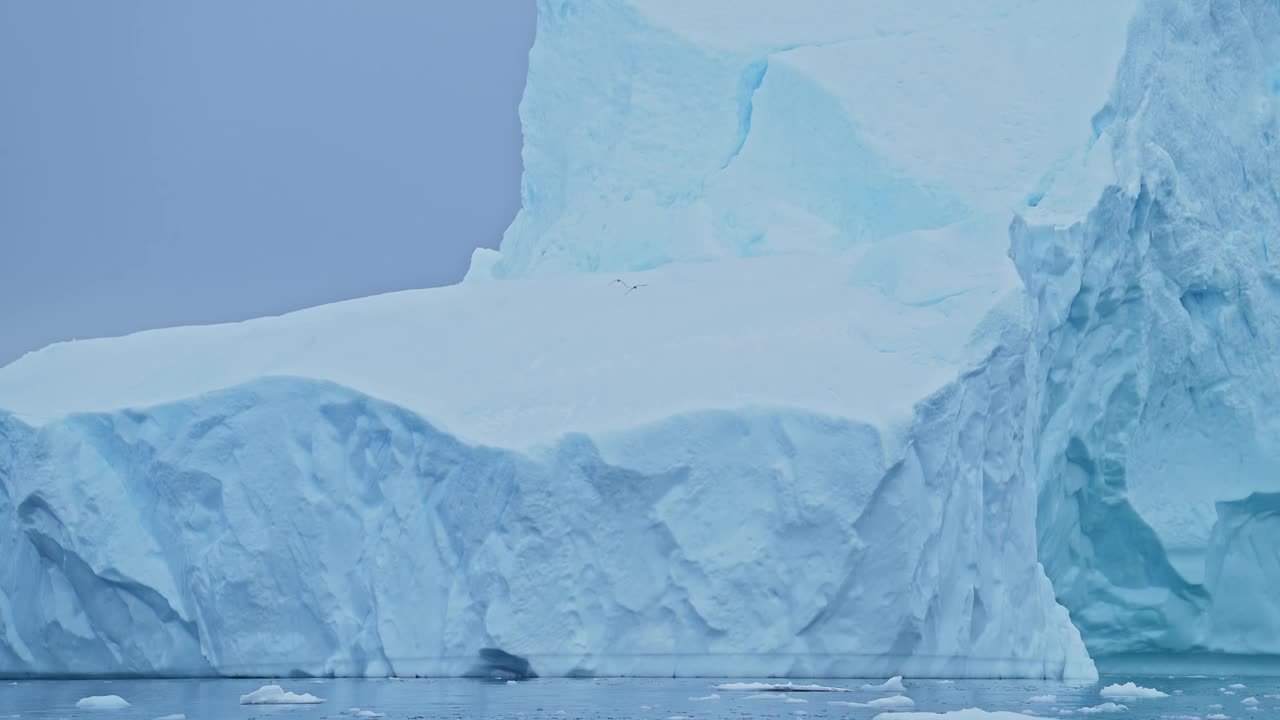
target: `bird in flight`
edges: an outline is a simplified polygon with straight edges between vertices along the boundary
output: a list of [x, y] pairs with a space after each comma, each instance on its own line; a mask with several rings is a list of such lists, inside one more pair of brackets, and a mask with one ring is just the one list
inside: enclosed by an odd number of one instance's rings
[[645, 287], [648, 285], [646, 284], [640, 284], [632, 285], [628, 283], [621, 279], [616, 279], [609, 284], [621, 284], [628, 289], [623, 294], [628, 294], [638, 288]]

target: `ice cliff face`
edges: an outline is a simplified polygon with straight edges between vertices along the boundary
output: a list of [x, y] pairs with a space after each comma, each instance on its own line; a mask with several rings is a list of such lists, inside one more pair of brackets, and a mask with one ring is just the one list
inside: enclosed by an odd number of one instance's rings
[[1095, 655], [1189, 651], [1250, 655], [1279, 653], [1275, 575], [1274, 495], [1280, 488], [1280, 427], [1276, 425], [1280, 281], [1272, 256], [1279, 219], [1276, 101], [1280, 86], [1280, 16], [1269, 2], [1149, 2], [1134, 24], [1111, 99], [1095, 119], [1100, 141], [1108, 144], [1118, 179], [1083, 220], [1049, 226], [1030, 213], [1013, 227], [1014, 256], [1037, 306], [1037, 335], [1041, 343], [1039, 443], [1041, 557], [1059, 594]]
[[79, 415], [34, 429], [6, 417], [0, 514], [5, 530], [0, 655], [7, 673], [461, 674], [473, 669], [479, 648], [502, 647], [527, 658], [539, 674], [857, 674], [903, 667], [915, 673], [1050, 675], [1087, 673], [1091, 668], [1035, 561], [1028, 518], [1010, 510], [1032, 502], [1030, 486], [1018, 477], [1019, 443], [984, 417], [1000, 403], [1020, 359], [997, 356], [990, 370], [933, 399], [916, 423], [916, 448], [885, 447], [882, 435], [865, 424], [795, 411], [708, 411], [597, 439], [573, 434], [533, 455], [463, 444], [410, 412], [338, 386], [298, 379], [265, 379], [151, 410]]
[[930, 3], [861, 8], [833, 0], [683, 3], [675, 0], [543, 0], [522, 115], [525, 133], [524, 207], [497, 252], [479, 251], [464, 285], [357, 300], [251, 322], [50, 346], [0, 371], [0, 673], [468, 673], [488, 647], [525, 657], [538, 674], [1094, 676], [1090, 654], [1275, 652], [1277, 495], [1274, 426], [1277, 324], [1268, 235], [1280, 212], [1271, 173], [1278, 22], [1273, 4], [1244, 2]]

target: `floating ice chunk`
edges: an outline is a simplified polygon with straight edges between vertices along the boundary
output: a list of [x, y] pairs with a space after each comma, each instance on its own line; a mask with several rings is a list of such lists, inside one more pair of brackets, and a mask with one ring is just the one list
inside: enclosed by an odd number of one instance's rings
[[1238, 690], [1241, 689], [1245, 689], [1246, 685], [1239, 683], [1236, 683], [1226, 686], [1230, 688]]
[[1161, 720], [1203, 720], [1200, 716], [1196, 715], [1182, 714], [1169, 714], [1160, 716]]
[[1215, 713], [1207, 716], [1206, 720], [1230, 720], [1230, 716], [1223, 714], [1219, 713]]
[[508, 685], [515, 685], [519, 683], [515, 680], [507, 680], [506, 683]]
[[1030, 697], [1028, 702], [1035, 703], [1052, 703], [1057, 701], [1056, 695], [1050, 694], [1040, 695]]
[[308, 693], [298, 694], [286, 691], [280, 685], [265, 685], [254, 691], [240, 697], [240, 704], [245, 705], [299, 704], [318, 704], [326, 701]]
[[689, 716], [679, 715], [675, 715], [667, 718], [667, 720], [693, 720]]
[[941, 713], [921, 712], [883, 713], [875, 716], [872, 720], [1016, 720], [1028, 718], [1032, 716], [1017, 712], [1003, 711], [988, 711], [976, 708], [968, 708], [960, 710]]
[[370, 710], [362, 710], [354, 714], [356, 718], [360, 718], [363, 720], [372, 720], [378, 718], [384, 717], [384, 713], [375, 712]]
[[1167, 697], [1168, 694], [1156, 689], [1139, 686], [1132, 681], [1122, 684], [1114, 684], [1103, 688], [1099, 693], [1102, 697], [1134, 699], [1139, 698], [1158, 698]]
[[833, 687], [814, 684], [798, 685], [791, 682], [783, 683], [741, 682], [725, 683], [714, 686], [716, 690], [729, 691], [780, 692], [850, 692], [848, 688]]
[[866, 703], [846, 701], [828, 701], [829, 705], [845, 707], [869, 707]]
[[1250, 697], [1245, 698], [1240, 703], [1247, 706], [1255, 706], [1259, 704], [1259, 700], [1255, 697]]
[[902, 682], [902, 676], [895, 676], [878, 685], [866, 684], [862, 685], [860, 689], [866, 691], [891, 692], [905, 692], [906, 690]]
[[902, 708], [912, 708], [916, 705], [912, 699], [904, 695], [896, 695], [888, 697], [879, 698], [869, 701], [866, 705], [873, 708], [893, 709]]
[[689, 701], [715, 701], [720, 699], [720, 695], [716, 693], [713, 693], [705, 696], [695, 697], [689, 697]]
[[647, 705], [644, 705], [640, 706], [641, 711], [642, 710], [649, 710], [653, 709], [652, 706]]
[[108, 695], [104, 696], [91, 696], [80, 699], [75, 706], [80, 709], [99, 710], [114, 710], [130, 707], [130, 704], [118, 695]]
[[162, 716], [155, 719], [156, 720], [186, 720], [185, 714], [181, 713], [176, 713]]
[[1125, 705], [1112, 702], [1106, 702], [1095, 706], [1085, 707], [1079, 708], [1079, 712], [1086, 714], [1094, 714], [1118, 712], [1126, 711], [1129, 709]]

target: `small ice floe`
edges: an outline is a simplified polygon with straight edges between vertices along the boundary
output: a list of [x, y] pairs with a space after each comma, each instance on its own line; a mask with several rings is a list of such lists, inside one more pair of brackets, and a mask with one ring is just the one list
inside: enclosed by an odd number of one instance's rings
[[1174, 690], [1170, 693], [1173, 695], [1183, 695], [1185, 691], [1179, 690]]
[[1160, 716], [1160, 720], [1203, 720], [1200, 716], [1196, 715], [1182, 714], [1169, 714]]
[[358, 707], [353, 707], [348, 709], [347, 713], [362, 720], [374, 720], [378, 718], [384, 717], [385, 713], [380, 713], [369, 710], [365, 710]]
[[803, 710], [797, 710], [792, 712], [792, 715], [797, 716], [804, 716], [808, 715], [808, 712]]
[[1123, 684], [1114, 684], [1103, 688], [1099, 693], [1102, 697], [1109, 698], [1142, 699], [1167, 697], [1168, 694], [1156, 689], [1139, 686], [1131, 681]]
[[885, 692], [894, 692], [899, 693], [907, 691], [902, 682], [902, 676], [895, 676], [882, 683], [874, 685], [872, 684], [863, 684], [860, 689], [864, 691]]
[[868, 702], [867, 706], [872, 708], [891, 709], [899, 709], [912, 708], [916, 705], [912, 699], [904, 695], [896, 695], [888, 697], [874, 699]]
[[516, 685], [519, 683], [515, 680], [507, 680], [505, 685]]
[[1237, 694], [1233, 691], [1227, 690], [1224, 688], [1220, 688], [1220, 690], [1221, 694], [1226, 695], [1234, 695]]
[[1259, 704], [1259, 700], [1255, 697], [1250, 697], [1245, 698], [1240, 703], [1247, 706], [1256, 706]]
[[1065, 709], [1058, 709], [1057, 712], [1060, 715], [1073, 715], [1075, 714], [1073, 710]]
[[797, 685], [791, 682], [783, 683], [736, 682], [716, 685], [714, 689], [724, 691], [784, 692], [849, 692], [849, 688], [832, 687], [814, 684]]
[[675, 715], [667, 718], [666, 720], [693, 720], [689, 716], [679, 715]]
[[828, 704], [837, 706], [871, 708], [887, 710], [896, 710], [913, 708], [915, 704], [911, 698], [903, 695], [892, 696], [874, 699], [864, 703], [859, 702], [837, 701], [829, 701]]
[[1230, 716], [1224, 714], [1218, 713], [1207, 715], [1206, 720], [1230, 720]]
[[326, 700], [307, 693], [299, 694], [286, 691], [279, 685], [266, 685], [250, 693], [240, 696], [240, 705], [264, 705], [315, 704], [322, 704]]
[[1106, 702], [1098, 705], [1087, 707], [1083, 707], [1079, 708], [1079, 712], [1086, 714], [1094, 714], [1120, 712], [1129, 710], [1125, 705], [1112, 702]]
[[1228, 687], [1235, 690], [1244, 689], [1246, 688], [1246, 685], [1239, 683], [1235, 683], [1227, 686]]
[[[968, 708], [943, 713], [919, 712], [897, 713], [891, 716], [876, 716], [873, 720], [893, 718], [891, 720], [1026, 720], [1032, 716], [1014, 711], [989, 711], [977, 708]], [[1067, 714], [1073, 712], [1068, 709]]]
[[808, 702], [799, 698], [792, 698], [784, 693], [770, 692], [763, 692], [746, 696], [746, 700], [762, 700], [781, 701], [785, 702], [794, 700], [800, 702]]
[[721, 699], [720, 695], [716, 693], [713, 693], [708, 695], [696, 697], [690, 697], [689, 700], [697, 702], [704, 701], [717, 701]]
[[644, 705], [640, 706], [641, 711], [642, 710], [649, 710], [653, 709], [652, 706], [647, 705]]
[[1030, 697], [1028, 702], [1035, 703], [1052, 703], [1057, 701], [1056, 695], [1050, 694], [1040, 695]]
[[1280, 699], [1280, 694], [1264, 694], [1263, 697], [1267, 699]]
[[155, 719], [156, 720], [186, 720], [185, 714], [181, 713], [176, 713], [162, 716]]
[[104, 696], [91, 696], [80, 699], [75, 706], [80, 709], [99, 710], [113, 710], [122, 709], [130, 707], [130, 703], [126, 701], [118, 695], [108, 695]]
[[557, 710], [554, 714], [558, 716], [566, 716], [567, 714], [566, 710], [560, 709], [562, 710]]

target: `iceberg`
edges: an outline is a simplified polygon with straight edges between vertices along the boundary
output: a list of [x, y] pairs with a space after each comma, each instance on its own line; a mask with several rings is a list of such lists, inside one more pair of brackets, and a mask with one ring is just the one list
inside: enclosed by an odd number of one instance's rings
[[322, 704], [324, 700], [308, 693], [299, 694], [284, 690], [281, 686], [272, 684], [263, 686], [253, 692], [240, 696], [240, 705], [285, 705], [308, 704]]
[[119, 696], [115, 695], [107, 695], [105, 696], [91, 696], [80, 699], [75, 704], [76, 708], [86, 710], [116, 710], [128, 708], [131, 704]]
[[1259, 0], [1210, 5], [1190, 0], [1092, 0], [1082, 4], [931, 0], [906, 6], [770, 0], [542, 0], [521, 115], [525, 135], [522, 209], [497, 250], [478, 250], [464, 283], [331, 304], [277, 317], [51, 345], [0, 370], [0, 674], [463, 675], [498, 669], [520, 677], [609, 674], [723, 677], [972, 677], [1097, 678], [1094, 658], [1252, 656], [1280, 652], [1275, 557], [1280, 439], [1272, 414], [1280, 389], [1279, 267], [1269, 260], [1271, 229], [1278, 227], [1280, 10]]
[[1099, 691], [1100, 696], [1106, 698], [1123, 698], [1127, 699], [1158, 698], [1168, 697], [1168, 694], [1157, 689], [1140, 686], [1130, 681], [1123, 684], [1114, 684], [1106, 686]]
[[872, 684], [868, 683], [861, 686], [861, 690], [866, 691], [889, 692], [906, 692], [901, 676], [895, 676], [879, 684]]

